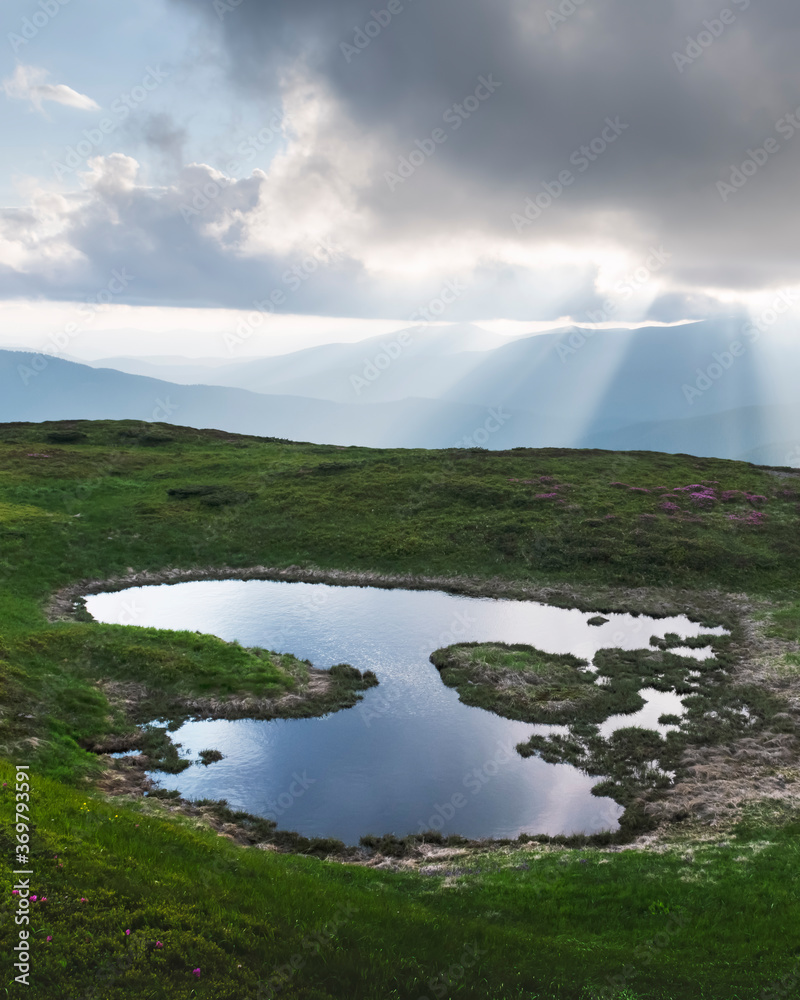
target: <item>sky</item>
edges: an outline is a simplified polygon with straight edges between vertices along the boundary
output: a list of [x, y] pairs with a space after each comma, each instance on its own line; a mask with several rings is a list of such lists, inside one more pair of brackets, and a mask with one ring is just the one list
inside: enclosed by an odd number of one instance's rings
[[222, 353], [223, 339], [251, 316], [248, 352], [263, 353], [379, 334], [420, 322], [472, 322], [512, 336], [565, 323], [664, 323], [753, 312], [796, 286], [800, 251], [796, 225], [800, 150], [800, 9], [795, 0], [641, 0], [483, 0], [141, 0], [132, 7], [93, 0], [6, 0], [2, 9], [0, 93], [4, 140], [0, 160], [0, 346], [42, 347], [42, 337], [59, 336], [65, 355]]

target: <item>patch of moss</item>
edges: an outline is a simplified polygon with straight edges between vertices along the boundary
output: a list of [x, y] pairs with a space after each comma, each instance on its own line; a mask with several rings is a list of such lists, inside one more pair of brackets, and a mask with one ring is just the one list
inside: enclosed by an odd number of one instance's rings
[[458, 690], [460, 700], [466, 704], [487, 709], [507, 718], [536, 723], [560, 723], [572, 720], [578, 713], [584, 717], [603, 716], [603, 709], [594, 707], [604, 698], [604, 691], [594, 683], [594, 675], [586, 671], [587, 662], [569, 654], [549, 654], [525, 644], [485, 643], [463, 643], [436, 650], [429, 658], [439, 671], [445, 684]]

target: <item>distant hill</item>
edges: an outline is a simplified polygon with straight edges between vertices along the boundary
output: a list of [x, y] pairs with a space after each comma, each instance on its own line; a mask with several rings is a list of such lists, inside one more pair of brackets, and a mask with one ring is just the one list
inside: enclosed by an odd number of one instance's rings
[[[95, 367], [109, 367], [130, 373], [165, 379], [183, 384], [207, 384], [241, 388], [267, 394], [298, 395], [344, 403], [392, 402], [413, 397], [439, 398], [443, 389], [482, 361], [491, 352], [506, 344], [507, 340], [468, 324], [458, 324], [439, 328], [414, 328], [353, 343], [328, 344], [270, 357], [226, 361], [220, 358], [215, 368], [201, 361], [169, 359], [110, 358], [91, 363]], [[380, 375], [374, 381], [364, 376], [367, 365], [383, 364], [387, 349], [391, 354], [389, 368], [375, 369], [368, 375]], [[361, 378], [364, 384], [353, 383], [354, 377]]]
[[[400, 447], [449, 447], [485, 424], [489, 413], [480, 407], [425, 399], [361, 406], [348, 406], [315, 399], [286, 396], [268, 396], [241, 389], [196, 385], [183, 386], [161, 380], [19, 352], [0, 351], [0, 422], [70, 419], [131, 419], [177, 423], [189, 426], [323, 443]], [[47, 364], [38, 373], [33, 366], [45, 360]]]
[[134, 359], [116, 360], [144, 372], [169, 373], [182, 382], [11, 351], [0, 351], [0, 421], [97, 418], [161, 421], [321, 443], [394, 447], [592, 447], [616, 450], [651, 450], [800, 465], [800, 409], [793, 377], [800, 368], [800, 344], [771, 360], [765, 348], [750, 346], [737, 358], [729, 358], [729, 345], [741, 335], [735, 326], [720, 322], [633, 330], [590, 331], [571, 329], [506, 342], [468, 326], [409, 331], [403, 342], [397, 334], [352, 344], [331, 344], [283, 355], [220, 366], [169, 359], [165, 365]]
[[[416, 328], [351, 344], [330, 344], [272, 357], [211, 365], [188, 361], [157, 365], [140, 359], [109, 359], [106, 366], [181, 383], [226, 385], [271, 395], [283, 394], [365, 405], [414, 398], [443, 399], [468, 405], [505, 407], [554, 414], [572, 434], [585, 432], [587, 419], [597, 428], [620, 427], [649, 421], [681, 419], [752, 406], [791, 404], [797, 394], [793, 376], [800, 368], [800, 341], [773, 345], [769, 337], [752, 344], [737, 321], [716, 320], [676, 326], [596, 331], [572, 327], [508, 341], [466, 324], [437, 328]], [[731, 355], [730, 346], [738, 341], [742, 347], [738, 358]], [[686, 395], [699, 384], [705, 388]]]
[[644, 423], [584, 436], [582, 446], [613, 449], [657, 451], [743, 459], [758, 464], [788, 465], [793, 464], [800, 466], [800, 436], [794, 444], [788, 441], [773, 440], [774, 428], [800, 427], [800, 407], [746, 407], [687, 419]]

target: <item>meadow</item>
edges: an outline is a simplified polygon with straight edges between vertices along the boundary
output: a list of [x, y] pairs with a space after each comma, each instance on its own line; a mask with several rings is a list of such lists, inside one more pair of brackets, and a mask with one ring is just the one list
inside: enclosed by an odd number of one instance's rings
[[[0, 425], [0, 749], [3, 758], [0, 821], [5, 889], [4, 954], [15, 945], [13, 763], [30, 765], [32, 996], [47, 998], [412, 998], [731, 1000], [795, 996], [800, 983], [797, 770], [800, 664], [800, 480], [795, 472], [692, 456], [550, 449], [415, 451], [332, 447], [132, 421]], [[430, 840], [430, 859], [403, 867], [387, 843], [380, 865], [340, 863], [312, 842], [243, 847], [235, 825], [253, 822], [218, 809], [223, 827], [165, 797], [110, 794], [109, 760], [97, 751], [127, 737], [147, 718], [182, 719], [194, 700], [276, 706], [308, 689], [311, 664], [192, 633], [103, 625], [88, 620], [77, 598], [96, 583], [267, 572], [290, 578], [444, 588], [459, 592], [526, 596], [596, 612], [684, 613], [732, 632], [720, 651], [725, 677], [709, 670], [709, 703], [692, 717], [692, 730], [670, 758], [677, 781], [688, 780], [687, 754], [736, 753], [750, 739], [755, 769], [748, 789], [725, 813], [656, 810], [620, 844], [572, 843], [536, 837], [469, 848]], [[307, 700], [307, 713], [347, 709], [370, 680], [343, 673], [327, 700]], [[643, 663], [617, 660], [604, 665], [623, 699]], [[655, 647], [664, 674], [680, 685], [684, 669], [665, 635]], [[630, 776], [615, 757], [604, 772], [631, 792]], [[8, 996], [21, 989], [7, 960], [1, 983]], [[743, 703], [754, 721], [745, 733], [732, 713]], [[587, 744], [574, 751], [579, 764], [600, 749]], [[739, 703], [713, 701], [734, 689]], [[532, 743], [529, 751], [545, 755], [555, 749]], [[378, 849], [365, 845], [361, 862]]]

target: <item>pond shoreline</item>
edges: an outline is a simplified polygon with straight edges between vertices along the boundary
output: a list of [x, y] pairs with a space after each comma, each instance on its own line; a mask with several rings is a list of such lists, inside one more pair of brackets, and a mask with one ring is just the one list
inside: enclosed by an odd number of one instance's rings
[[[457, 858], [464, 862], [479, 856], [525, 851], [540, 853], [582, 848], [611, 853], [650, 846], [648, 837], [622, 844], [600, 842], [588, 834], [556, 837], [524, 835], [516, 839], [469, 839], [455, 835], [438, 837], [435, 832], [420, 836], [377, 838], [371, 846], [357, 845], [348, 846], [327, 838], [307, 838], [288, 830], [276, 829], [266, 837], [259, 835], [258, 826], [266, 821], [250, 813], [245, 821], [231, 820], [224, 802], [202, 804], [180, 797], [165, 797], [158, 795], [158, 787], [145, 771], [143, 764], [134, 757], [117, 759], [109, 758], [108, 766], [95, 786], [109, 798], [140, 801], [146, 815], [180, 816], [213, 829], [220, 836], [244, 848], [313, 857], [324, 861], [401, 872], [430, 868], [425, 874], [449, 877], [453, 874], [444, 864]], [[437, 863], [443, 866], [441, 871], [432, 870]]]
[[293, 565], [286, 567], [241, 567], [166, 568], [159, 570], [130, 571], [126, 574], [102, 579], [83, 579], [56, 590], [46, 605], [46, 614], [49, 621], [74, 620], [82, 615], [82, 596], [143, 586], [228, 579], [315, 583], [346, 587], [371, 587], [383, 589], [434, 590], [455, 595], [536, 602], [585, 612], [646, 614], [657, 619], [685, 614], [691, 620], [710, 627], [721, 625], [729, 627], [749, 600], [746, 595], [730, 595], [716, 590], [700, 592], [684, 589], [580, 586], [563, 583], [544, 585], [497, 577], [437, 576], [384, 574], [370, 571], [338, 570]]
[[[282, 568], [261, 566], [242, 568], [228, 566], [134, 572], [104, 580], [82, 580], [56, 591], [46, 608], [50, 621], [87, 619], [81, 598], [88, 594], [123, 590], [131, 587], [210, 580], [266, 580], [391, 589], [434, 590], [457, 595], [532, 601], [584, 611], [647, 614], [655, 618], [681, 614], [707, 626], [723, 625], [732, 632], [735, 682], [759, 683], [774, 692], [788, 693], [773, 667], [776, 657], [792, 649], [790, 644], [765, 637], [758, 616], [771, 605], [742, 594], [676, 589], [591, 587], [562, 584], [542, 585], [498, 578], [442, 577], [385, 574], [291, 566]], [[744, 807], [757, 801], [782, 799], [800, 803], [800, 789], [793, 740], [784, 733], [764, 732], [723, 745], [689, 747], [675, 785], [646, 808], [657, 826], [625, 844], [629, 847], [647, 847], [697, 829], [718, 833], [729, 831]], [[504, 846], [496, 841], [465, 842], [469, 851]], [[128, 794], [141, 795], [143, 790], [128, 788]]]

